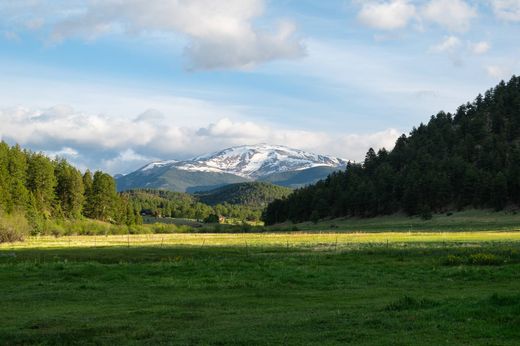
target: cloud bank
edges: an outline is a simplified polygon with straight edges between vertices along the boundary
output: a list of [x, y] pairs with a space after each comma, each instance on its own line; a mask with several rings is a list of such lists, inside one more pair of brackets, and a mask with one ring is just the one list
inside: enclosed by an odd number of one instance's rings
[[463, 0], [431, 0], [423, 2], [404, 0], [392, 0], [388, 1], [357, 1], [362, 4], [358, 18], [365, 25], [376, 29], [385, 30], [405, 29], [414, 19], [418, 24], [427, 23], [435, 24], [451, 32], [463, 32], [469, 29], [472, 20], [478, 16], [477, 9]]
[[0, 0], [0, 9], [4, 22], [21, 29], [48, 31], [52, 42], [56, 43], [71, 38], [81, 38], [87, 40], [93, 40], [101, 36], [114, 34], [159, 36], [168, 38], [181, 36], [188, 42], [183, 52], [188, 59], [188, 69], [211, 69], [248, 68], [269, 61], [279, 59], [296, 59], [305, 55], [305, 46], [295, 35], [295, 24], [287, 20], [280, 20], [276, 23], [269, 23], [269, 29], [255, 25], [254, 22], [263, 16], [265, 9], [264, 0], [105, 0], [101, 1], [91, 0], [58, 1], [54, 0], [6, 1]]
[[234, 121], [228, 118], [223, 118], [204, 126], [194, 127], [176, 126], [155, 111], [149, 111], [139, 115], [132, 119], [115, 118], [104, 115], [81, 113], [66, 105], [61, 105], [42, 110], [25, 108], [4, 109], [0, 111], [0, 138], [11, 143], [18, 143], [33, 150], [42, 151], [52, 156], [56, 155], [64, 157], [83, 169], [102, 169], [114, 173], [126, 173], [153, 160], [162, 159], [182, 159], [234, 145], [253, 144], [263, 142], [284, 145], [324, 154], [329, 154], [353, 160], [361, 160], [369, 147], [391, 149], [400, 133], [395, 128], [369, 134], [335, 134], [298, 130], [286, 130], [246, 121]]

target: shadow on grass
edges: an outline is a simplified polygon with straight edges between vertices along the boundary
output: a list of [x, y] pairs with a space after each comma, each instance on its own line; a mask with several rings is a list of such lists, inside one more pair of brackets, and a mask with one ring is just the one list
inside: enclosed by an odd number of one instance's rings
[[[520, 243], [409, 243], [399, 244], [395, 243], [390, 246], [383, 244], [355, 244], [337, 247], [333, 244], [319, 244], [311, 246], [244, 246], [206, 246], [184, 245], [146, 246], [112, 246], [57, 248], [26, 248], [4, 249], [0, 250], [0, 263], [39, 262], [58, 262], [62, 261], [79, 262], [96, 262], [105, 264], [166, 262], [177, 261], [181, 259], [237, 259], [271, 257], [313, 256], [348, 257], [385, 257], [399, 262], [419, 260], [427, 258], [434, 259], [441, 265], [492, 265], [514, 263], [520, 263]], [[485, 260], [477, 261], [473, 259], [480, 259], [499, 258], [500, 262]], [[474, 261], [454, 261], [454, 259], [471, 259]]]

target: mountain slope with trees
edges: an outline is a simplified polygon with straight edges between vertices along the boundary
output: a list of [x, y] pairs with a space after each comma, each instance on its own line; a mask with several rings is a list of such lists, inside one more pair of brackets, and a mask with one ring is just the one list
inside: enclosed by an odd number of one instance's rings
[[469, 207], [502, 209], [509, 204], [520, 204], [520, 78], [513, 76], [509, 82], [502, 82], [482, 95], [478, 95], [474, 102], [461, 105], [454, 114], [441, 112], [431, 118], [428, 124], [422, 124], [412, 130], [409, 136], [403, 135], [397, 140], [394, 149], [389, 152], [382, 148], [376, 153], [372, 148], [368, 151], [363, 164], [349, 163], [345, 171], [334, 173], [314, 185], [300, 189], [284, 199], [276, 200], [268, 206], [264, 214], [264, 220], [268, 225], [289, 220], [296, 222], [332, 217], [355, 216], [367, 217], [403, 211], [411, 215], [421, 214], [428, 218], [430, 213]]
[[133, 209], [139, 210], [142, 214], [160, 218], [166, 217], [171, 218], [181, 218], [202, 220], [206, 219], [211, 215], [220, 216], [242, 220], [256, 221], [260, 220], [261, 214], [261, 208], [253, 208], [247, 205], [241, 204], [232, 204], [225, 201], [212, 205], [207, 204], [196, 197], [186, 193], [175, 192], [163, 190], [149, 189], [137, 189], [124, 192], [120, 194], [131, 204]]
[[267, 204], [277, 199], [283, 198], [291, 194], [293, 190], [288, 188], [263, 182], [250, 182], [246, 183], [231, 184], [210, 191], [199, 193], [195, 195], [201, 202], [211, 205], [214, 205], [226, 203], [238, 205], [245, 205], [253, 208], [257, 208], [261, 209], [267, 206]]

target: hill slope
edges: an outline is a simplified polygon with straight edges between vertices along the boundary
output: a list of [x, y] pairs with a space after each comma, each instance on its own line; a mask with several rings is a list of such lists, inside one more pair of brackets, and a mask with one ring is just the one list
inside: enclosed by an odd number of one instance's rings
[[119, 191], [123, 191], [140, 188], [153, 189], [158, 189], [182, 192], [195, 192], [209, 190], [225, 185], [230, 184], [251, 181], [242, 177], [226, 173], [210, 172], [192, 172], [178, 169], [174, 167], [160, 166], [153, 169], [145, 170], [139, 170], [121, 177], [117, 178], [117, 187]]
[[226, 203], [244, 205], [256, 208], [263, 208], [269, 203], [276, 199], [283, 198], [289, 195], [293, 190], [283, 187], [263, 182], [250, 182], [246, 183], [231, 184], [212, 190], [194, 195], [202, 202], [211, 205]]
[[371, 216], [394, 213], [402, 210], [409, 214], [421, 214], [426, 218], [434, 211], [442, 211], [467, 207], [503, 209], [507, 204], [520, 204], [520, 78], [514, 76], [507, 84], [502, 82], [496, 87], [477, 97], [474, 102], [460, 106], [454, 114], [441, 112], [431, 118], [427, 125], [422, 124], [412, 130], [409, 136], [402, 135], [391, 152], [369, 150], [363, 164], [350, 164], [344, 172], [333, 173], [326, 179], [306, 188], [300, 189], [282, 201], [275, 201], [268, 206], [264, 221], [270, 224], [288, 220], [297, 221], [315, 220], [327, 217], [352, 216]]

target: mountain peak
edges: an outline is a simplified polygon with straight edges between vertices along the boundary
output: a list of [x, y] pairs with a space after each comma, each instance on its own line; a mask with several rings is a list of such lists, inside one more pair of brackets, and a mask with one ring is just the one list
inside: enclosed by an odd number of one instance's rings
[[264, 181], [293, 188], [307, 185], [325, 177], [332, 172], [344, 168], [348, 161], [339, 158], [311, 153], [302, 150], [290, 148], [286, 146], [262, 143], [254, 145], [244, 145], [227, 148], [219, 151], [195, 157], [189, 160], [179, 161], [174, 160], [153, 162], [148, 164], [136, 171], [117, 179], [118, 190], [126, 190], [136, 188], [156, 188], [177, 191], [188, 192], [205, 191], [229, 184], [256, 181]]
[[311, 153], [299, 149], [295, 149], [280, 145], [273, 145], [262, 143], [260, 144], [235, 146], [211, 153], [199, 156], [189, 160], [183, 161], [173, 161], [155, 162], [144, 167], [144, 169], [149, 169], [154, 167], [171, 166], [182, 170], [196, 172], [210, 172], [234, 174], [242, 177], [254, 179], [276, 173], [280, 173], [292, 171], [297, 171], [320, 166], [329, 167], [342, 167], [346, 165], [347, 161], [339, 158]]

